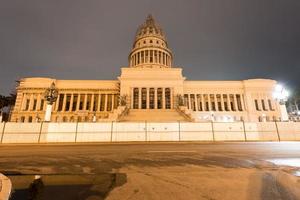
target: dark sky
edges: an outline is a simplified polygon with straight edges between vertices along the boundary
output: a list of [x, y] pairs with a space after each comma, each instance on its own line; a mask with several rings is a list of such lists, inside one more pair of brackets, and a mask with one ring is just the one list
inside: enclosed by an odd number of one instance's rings
[[0, 94], [8, 94], [10, 90], [14, 88], [14, 81], [24, 77], [43, 76], [61, 79], [116, 79], [120, 72], [120, 67], [128, 65], [127, 57], [131, 49], [136, 29], [145, 19], [150, 12], [165, 31], [171, 49], [175, 57], [174, 66], [183, 67], [183, 72], [188, 80], [238, 80], [252, 78], [273, 78], [292, 88], [300, 85], [300, 0], [294, 0], [130, 0], [0, 0]]

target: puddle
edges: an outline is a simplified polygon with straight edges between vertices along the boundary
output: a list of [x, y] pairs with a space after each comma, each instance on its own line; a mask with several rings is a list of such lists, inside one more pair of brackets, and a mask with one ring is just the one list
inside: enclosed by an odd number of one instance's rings
[[298, 177], [300, 177], [300, 171], [295, 171], [293, 174]]
[[284, 158], [280, 159], [270, 159], [266, 161], [268, 161], [274, 163], [272, 164], [281, 165], [295, 167], [300, 167], [300, 158]]
[[6, 175], [11, 179], [13, 188], [12, 194], [10, 200], [38, 199], [49, 200], [63, 200], [86, 199], [91, 199], [100, 200], [104, 199], [109, 193], [113, 189], [126, 183], [126, 174], [118, 173], [104, 173], [106, 174], [88, 175], [44, 175], [40, 176], [34, 175]]

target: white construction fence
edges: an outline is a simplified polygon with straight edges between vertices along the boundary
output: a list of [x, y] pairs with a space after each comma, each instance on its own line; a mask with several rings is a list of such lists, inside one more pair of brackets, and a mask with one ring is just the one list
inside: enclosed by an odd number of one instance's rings
[[90, 123], [17, 123], [8, 122], [10, 123], [0, 123], [0, 144], [15, 143], [53, 143], [68, 142], [72, 143], [87, 142], [111, 142], [134, 141], [300, 141], [300, 122], [266, 122], [248, 123], [250, 122], [214, 123], [210, 122], [204, 123], [176, 122], [164, 123], [140, 122], [112, 122]]

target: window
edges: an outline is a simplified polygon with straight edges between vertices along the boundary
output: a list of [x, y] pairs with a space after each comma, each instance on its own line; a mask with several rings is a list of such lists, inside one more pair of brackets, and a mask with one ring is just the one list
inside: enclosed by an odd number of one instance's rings
[[236, 109], [234, 103], [234, 94], [233, 96], [232, 94], [228, 96], [230, 97], [229, 100], [230, 98], [230, 103], [231, 111], [236, 111]]
[[139, 88], [134, 88], [133, 95], [133, 109], [138, 109], [139, 107]]
[[67, 97], [66, 102], [66, 104], [65, 111], [69, 111], [70, 107], [70, 102], [71, 104], [70, 100], [71, 102], [71, 94], [67, 94], [66, 99]]
[[188, 107], [189, 110], [189, 108], [188, 95], [189, 94], [184, 94], [184, 106]]
[[101, 94], [101, 98], [100, 107], [100, 111], [104, 111], [105, 109], [105, 103], [106, 95], [105, 94]]
[[223, 94], [224, 107], [225, 111], [229, 111], [228, 103], [228, 99], [226, 94]]
[[150, 39], [150, 43], [153, 43], [152, 39], [151, 41]]
[[142, 100], [141, 98], [142, 102], [142, 106], [141, 104], [142, 108], [142, 109], [146, 109], [147, 107], [147, 89], [146, 88], [142, 88]]
[[62, 111], [63, 103], [64, 98], [64, 94], [60, 94], [59, 97], [58, 111]]
[[222, 111], [222, 108], [221, 95], [219, 94], [216, 95], [217, 100], [217, 104], [219, 112], [220, 111]]
[[41, 100], [39, 111], [40, 109], [42, 111], [44, 107], [44, 99]]
[[33, 102], [33, 106], [32, 110], [35, 111], [37, 107], [37, 99], [34, 99]]
[[93, 109], [93, 111], [97, 111], [98, 107], [98, 104], [99, 96], [100, 95], [96, 94], [94, 96]]
[[116, 94], [114, 94], [114, 108], [115, 110], [118, 106], [119, 100], [119, 96]]
[[33, 121], [32, 118], [33, 120], [32, 116], [29, 116], [28, 121], [29, 122], [31, 123]]
[[195, 100], [195, 95], [194, 94], [190, 94], [191, 108], [193, 111], [196, 111]]
[[30, 100], [28, 98], [26, 101], [25, 111], [28, 111], [29, 109]]
[[165, 108], [167, 109], [171, 109], [171, 93], [170, 88], [166, 88], [165, 91]]
[[238, 110], [240, 111], [244, 110], [242, 108], [242, 102], [241, 95], [237, 94], [239, 95], [236, 95], [237, 101]]
[[155, 107], [155, 92], [154, 88], [150, 88], [149, 97], [149, 101], [150, 99], [149, 105], [150, 109], [154, 109]]
[[162, 100], [163, 96], [162, 95], [162, 88], [158, 88], [157, 91], [157, 107], [158, 109], [162, 109], [162, 102], [163, 104]]
[[197, 94], [197, 98], [198, 106], [197, 110], [200, 111], [204, 110], [202, 108], [202, 106], [201, 95], [199, 94]]
[[74, 94], [73, 99], [72, 111], [75, 111], [77, 106], [78, 96], [79, 95], [75, 95]]
[[260, 111], [258, 103], [258, 100], [257, 99], [253, 100], [255, 101], [255, 107], [257, 111]]
[[211, 104], [212, 111], [216, 111], [215, 100], [214, 95], [212, 94], [210, 95], [209, 96]]
[[85, 110], [90, 110], [91, 108], [91, 99], [92, 95], [90, 94], [88, 94], [87, 97], [86, 107]]
[[79, 102], [80, 100], [79, 105], [79, 110], [83, 110], [84, 100], [84, 95], [80, 95], [80, 99]]
[[153, 63], [153, 50], [150, 50], [150, 63]]
[[107, 101], [107, 111], [111, 111], [112, 109], [112, 94], [108, 94], [107, 97], [108, 98]]

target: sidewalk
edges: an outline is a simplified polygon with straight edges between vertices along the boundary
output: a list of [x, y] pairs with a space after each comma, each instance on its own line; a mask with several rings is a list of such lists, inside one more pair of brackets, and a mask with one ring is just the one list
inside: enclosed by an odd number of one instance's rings
[[10, 196], [11, 190], [12, 185], [10, 179], [5, 176], [2, 174], [0, 174], [0, 200], [8, 200]]

